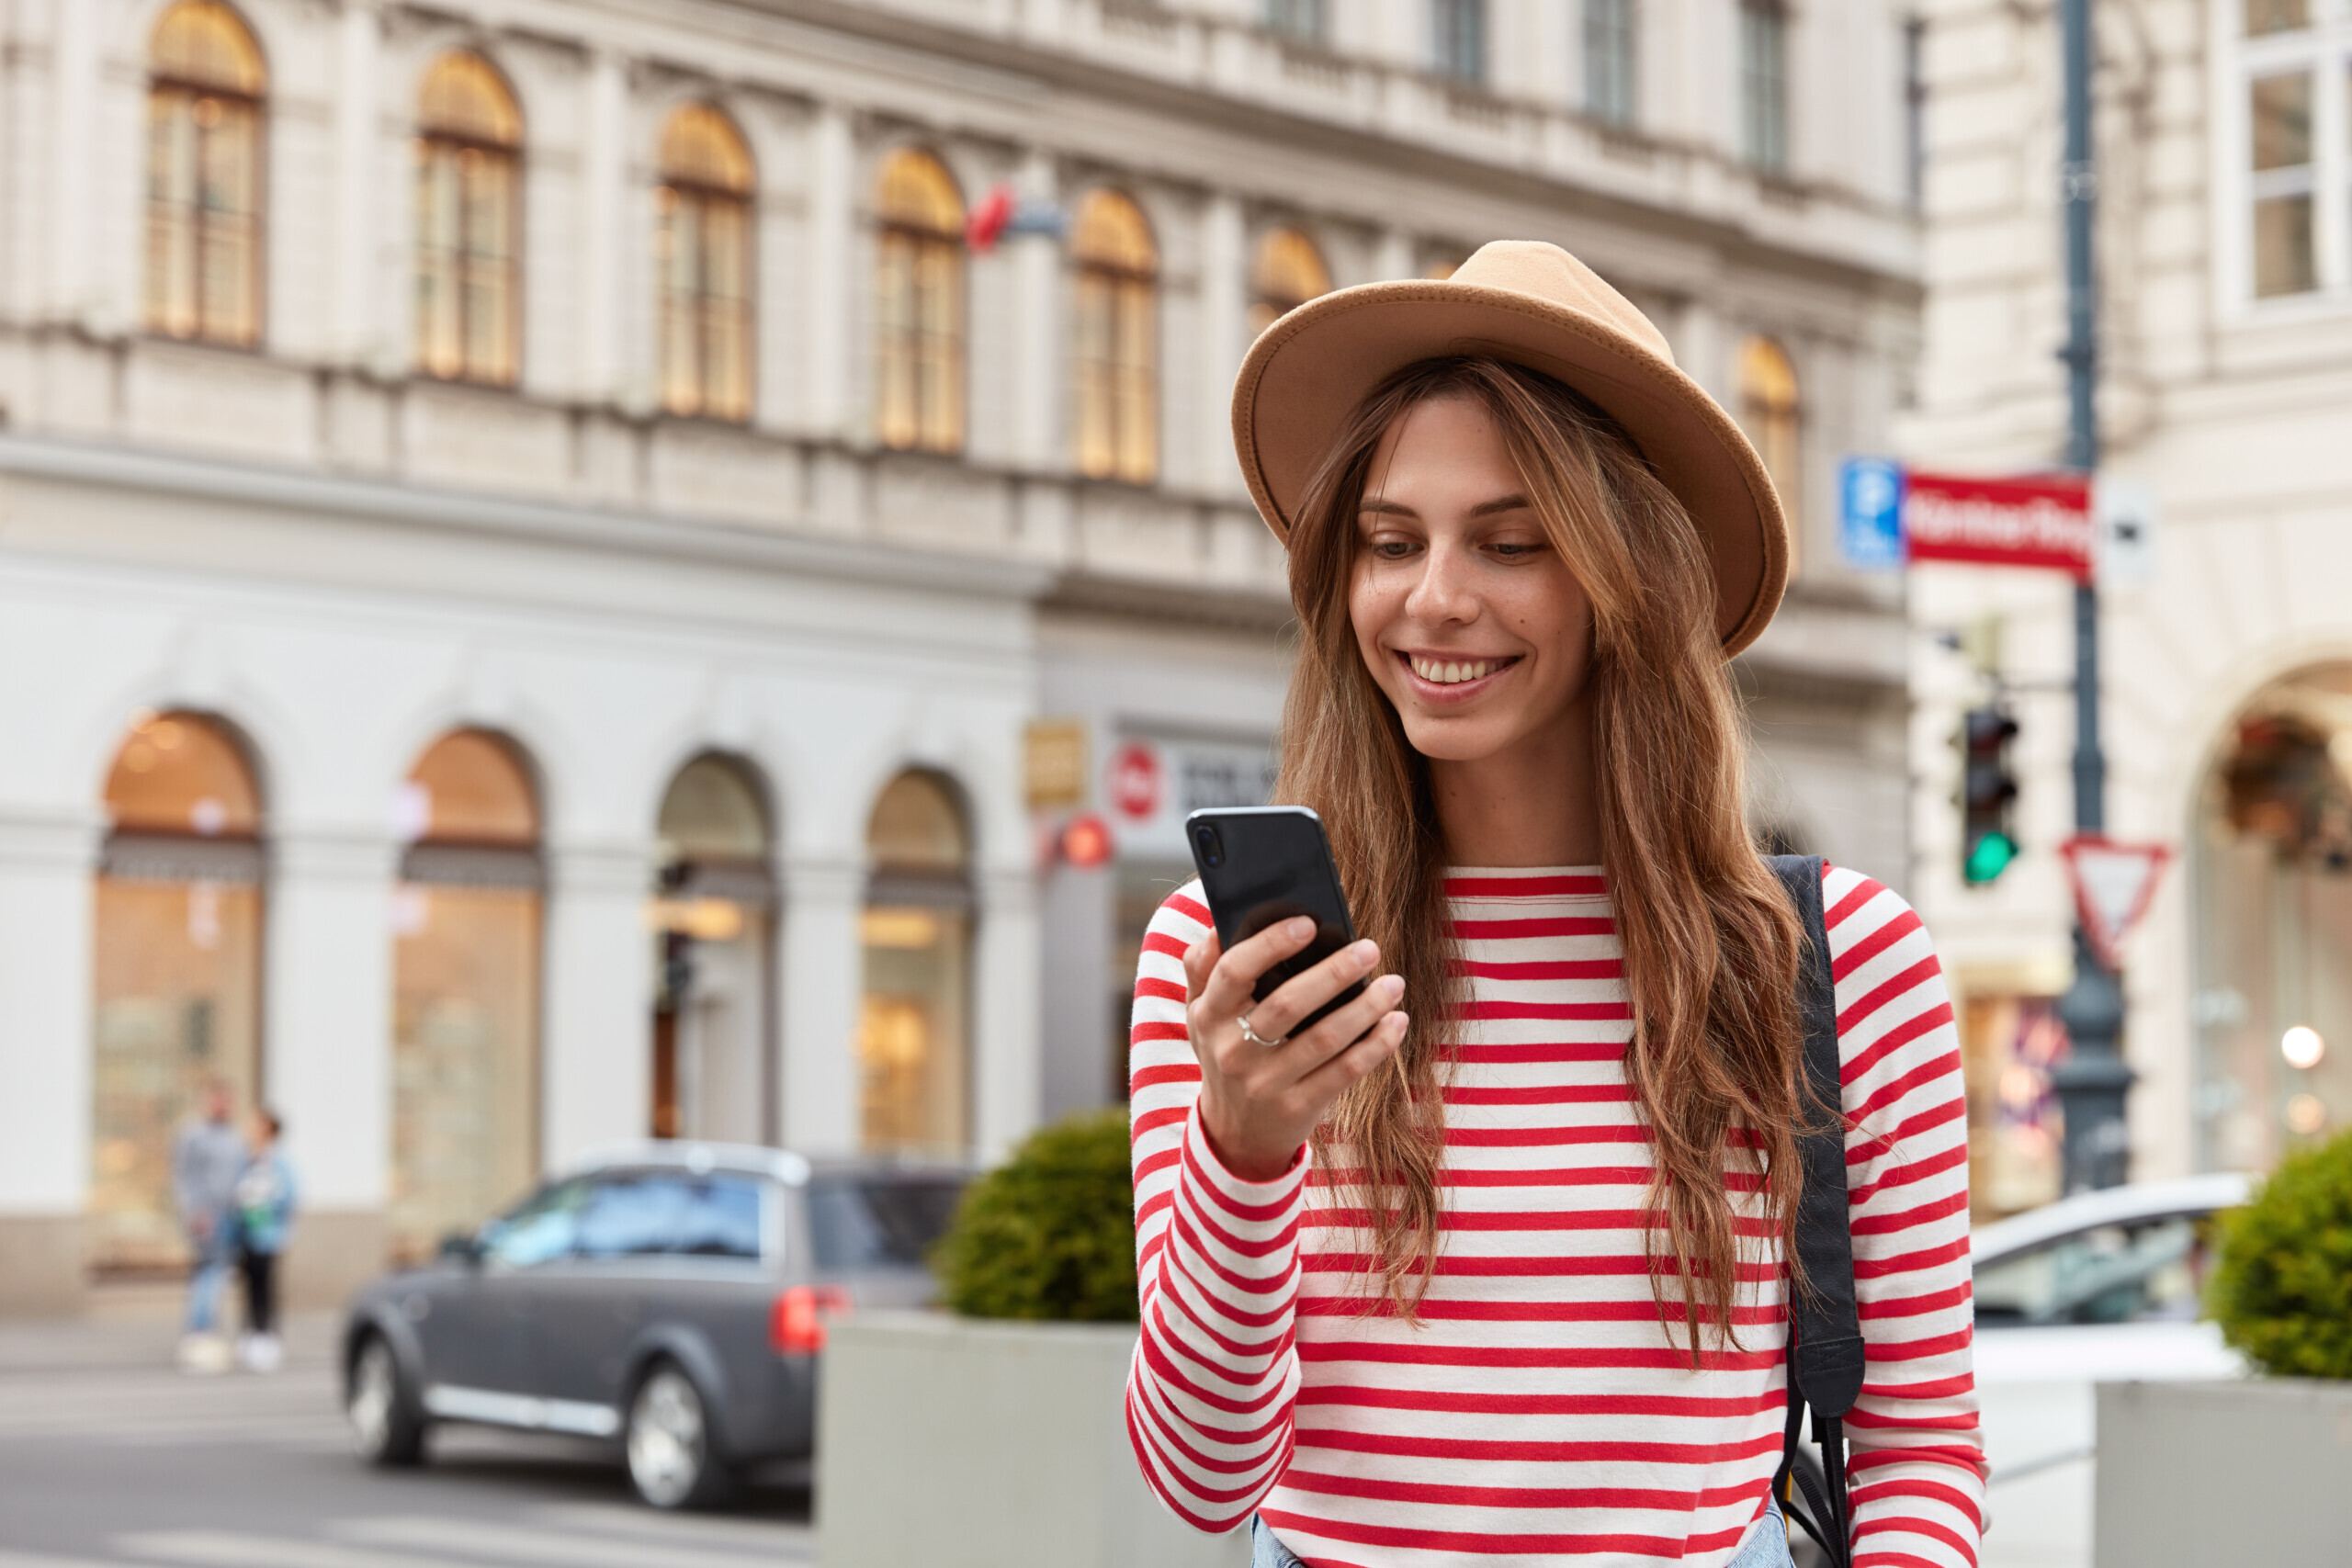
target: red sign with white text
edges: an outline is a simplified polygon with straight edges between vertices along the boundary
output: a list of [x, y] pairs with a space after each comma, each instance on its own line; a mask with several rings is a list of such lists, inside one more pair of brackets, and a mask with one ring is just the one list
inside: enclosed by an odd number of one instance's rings
[[1162, 770], [1158, 750], [1143, 742], [1129, 742], [1119, 748], [1111, 760], [1107, 792], [1114, 807], [1125, 818], [1139, 822], [1150, 818], [1159, 810], [1162, 790]]
[[2087, 582], [2095, 570], [2097, 536], [2089, 482], [2080, 475], [2064, 475], [2021, 479], [1984, 479], [1911, 471], [1906, 476], [1903, 519], [1910, 560], [1941, 560], [2062, 570]]

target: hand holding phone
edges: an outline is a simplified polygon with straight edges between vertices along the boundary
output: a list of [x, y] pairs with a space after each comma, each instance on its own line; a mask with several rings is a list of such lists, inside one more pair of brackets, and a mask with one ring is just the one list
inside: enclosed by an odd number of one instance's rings
[[1198, 811], [1187, 818], [1187, 833], [1216, 930], [1187, 953], [1188, 1030], [1203, 1072], [1201, 1115], [1211, 1144], [1229, 1169], [1245, 1179], [1270, 1179], [1291, 1168], [1306, 1138], [1342, 1090], [1391, 1056], [1404, 1039], [1407, 1015], [1393, 1010], [1404, 985], [1395, 975], [1373, 977], [1379, 957], [1375, 943], [1357, 940], [1319, 818], [1303, 807]]

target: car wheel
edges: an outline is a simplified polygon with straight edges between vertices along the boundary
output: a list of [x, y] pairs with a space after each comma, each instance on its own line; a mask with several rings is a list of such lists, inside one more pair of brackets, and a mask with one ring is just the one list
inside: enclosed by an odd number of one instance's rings
[[424, 1425], [391, 1347], [379, 1333], [365, 1337], [353, 1360], [347, 1384], [346, 1415], [356, 1452], [370, 1464], [406, 1467], [419, 1462], [423, 1453]]
[[638, 1387], [628, 1409], [626, 1431], [627, 1456], [631, 1480], [639, 1496], [652, 1506], [666, 1509], [707, 1506], [723, 1499], [731, 1489], [731, 1477], [717, 1452], [704, 1396], [690, 1377], [674, 1362], [658, 1361]]

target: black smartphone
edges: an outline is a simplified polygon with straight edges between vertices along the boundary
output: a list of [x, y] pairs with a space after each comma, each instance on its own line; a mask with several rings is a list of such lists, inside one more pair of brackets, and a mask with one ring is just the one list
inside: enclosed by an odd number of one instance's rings
[[[1253, 996], [1261, 1001], [1284, 983], [1355, 941], [1355, 932], [1326, 835], [1315, 811], [1295, 806], [1197, 810], [1186, 817], [1187, 837], [1222, 945], [1226, 950], [1279, 921], [1304, 914], [1316, 919], [1317, 933], [1306, 949], [1269, 968], [1258, 980]], [[1365, 989], [1360, 979], [1291, 1028], [1292, 1034], [1308, 1027]]]

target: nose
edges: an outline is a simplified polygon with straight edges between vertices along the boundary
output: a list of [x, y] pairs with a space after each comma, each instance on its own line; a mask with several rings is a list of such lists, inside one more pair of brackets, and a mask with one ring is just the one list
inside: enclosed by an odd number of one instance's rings
[[1405, 604], [1408, 615], [1425, 625], [1459, 624], [1476, 619], [1478, 607], [1469, 581], [1470, 560], [1451, 540], [1433, 540], [1424, 556], [1422, 570]]

